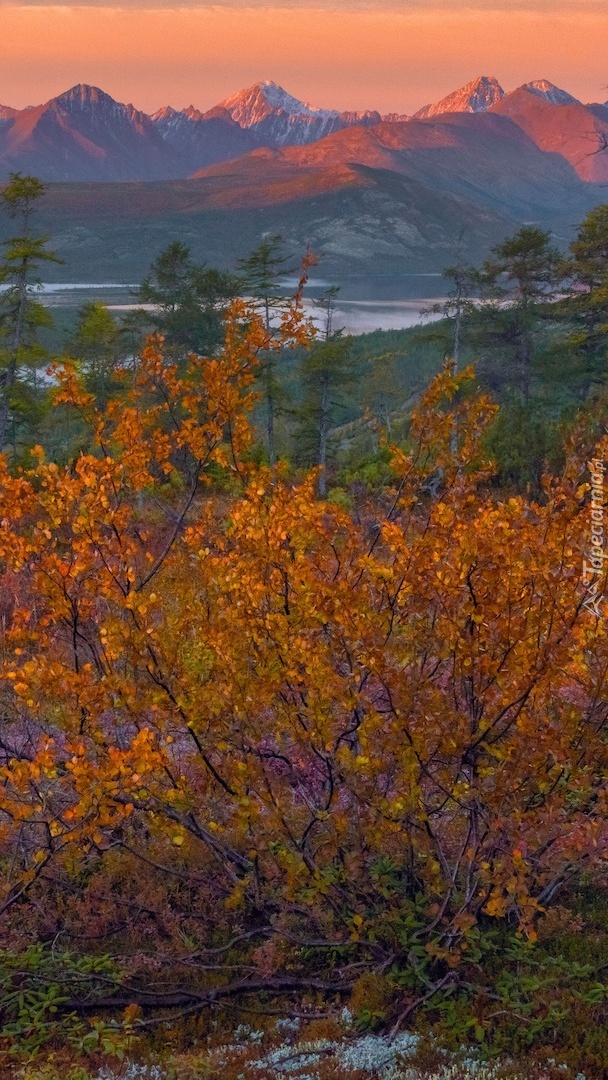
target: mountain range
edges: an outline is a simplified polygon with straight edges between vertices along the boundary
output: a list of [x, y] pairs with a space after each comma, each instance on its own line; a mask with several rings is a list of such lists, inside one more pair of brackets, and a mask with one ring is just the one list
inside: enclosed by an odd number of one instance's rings
[[[551, 229], [564, 247], [588, 210], [607, 199], [608, 149], [608, 103], [586, 105], [546, 80], [534, 80], [507, 94], [494, 78], [483, 76], [412, 117], [368, 111], [352, 113], [316, 108], [300, 101], [272, 82], [260, 83], [228, 98], [209, 110], [163, 108], [150, 116], [92, 87], [79, 86], [41, 106], [22, 110], [0, 107], [0, 179], [15, 170], [35, 174], [50, 184], [40, 214], [66, 267], [54, 270], [55, 280], [139, 281], [162, 247], [177, 238], [189, 246], [194, 258], [228, 268], [270, 233], [282, 233], [293, 252], [302, 252], [308, 243], [322, 255], [321, 277], [340, 283], [349, 296], [430, 295], [441, 286], [441, 272], [459, 250], [468, 262], [486, 258], [489, 248], [525, 222]], [[0, 218], [0, 240], [9, 234], [10, 222]]]
[[546, 80], [530, 82], [507, 95], [494, 77], [481, 76], [435, 104], [425, 106], [411, 118], [397, 113], [381, 116], [378, 111], [348, 112], [317, 108], [299, 100], [272, 81], [260, 82], [231, 96], [204, 113], [193, 106], [180, 110], [167, 106], [150, 115], [117, 101], [96, 87], [81, 84], [43, 104], [19, 110], [0, 105], [0, 179], [17, 170], [34, 174], [48, 182], [182, 179], [216, 163], [230, 161], [261, 148], [272, 149], [309, 145], [344, 130], [423, 121], [430, 124], [449, 114], [492, 112], [509, 118], [545, 152], [558, 153], [570, 163], [584, 180], [596, 182], [608, 180], [608, 155], [592, 154], [608, 136], [608, 104], [584, 104]]

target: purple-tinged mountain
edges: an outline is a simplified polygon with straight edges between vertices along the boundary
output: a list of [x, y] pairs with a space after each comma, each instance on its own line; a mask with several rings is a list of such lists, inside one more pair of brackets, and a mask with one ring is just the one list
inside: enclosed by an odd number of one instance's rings
[[495, 77], [479, 76], [458, 90], [448, 95], [435, 104], [426, 105], [414, 115], [414, 119], [426, 119], [453, 112], [460, 113], [475, 113], [485, 111], [504, 97], [505, 92]]
[[18, 110], [12, 108], [8, 106], [0, 105], [0, 140], [3, 133], [7, 131], [12, 125], [17, 114]]
[[[498, 213], [516, 220], [554, 221], [574, 207], [594, 199], [570, 163], [557, 154], [543, 152], [512, 118], [487, 110], [480, 114], [449, 113], [432, 120], [411, 120], [401, 123], [381, 123], [368, 128], [358, 126], [336, 132], [310, 145], [258, 149], [248, 156], [197, 171], [191, 179], [204, 181], [206, 207], [222, 210], [266, 207], [311, 200], [331, 191], [344, 191], [375, 184], [382, 175], [382, 190], [393, 181], [389, 178], [404, 177], [437, 196], [468, 201], [491, 215]], [[526, 92], [542, 108], [559, 113], [560, 109]]]
[[[325, 140], [343, 133], [352, 144], [350, 163], [367, 163], [357, 156], [362, 135], [386, 127], [385, 140], [400, 143], [406, 132], [410, 151], [421, 160], [433, 144], [444, 147], [446, 135], [455, 140], [456, 121], [465, 123], [474, 132], [488, 114], [499, 113], [545, 153], [561, 156], [586, 182], [608, 181], [608, 154], [600, 152], [608, 138], [608, 107], [600, 104], [583, 105], [568, 93], [544, 79], [535, 80], [506, 95], [494, 77], [482, 76], [413, 117], [392, 113], [383, 120], [377, 111], [351, 112], [317, 108], [298, 99], [273, 82], [257, 83], [204, 112], [192, 107], [180, 111], [166, 106], [151, 117], [129, 105], [121, 104], [94, 86], [79, 85], [41, 105], [20, 110], [0, 105], [0, 181], [15, 170], [35, 174], [45, 181], [136, 181], [184, 179], [214, 165], [231, 161], [252, 153], [294, 147], [311, 148], [322, 157], [327, 151]], [[474, 175], [483, 179], [489, 166], [485, 154], [495, 158], [507, 127], [478, 128], [489, 136]], [[454, 147], [454, 168], [458, 174], [463, 149]], [[497, 141], [496, 148], [490, 146], [492, 131]], [[504, 162], [504, 176], [510, 171]]]
[[568, 163], [584, 181], [594, 183], [606, 183], [608, 179], [608, 152], [601, 150], [608, 142], [608, 109], [600, 105], [584, 105], [574, 99], [556, 104], [547, 93], [540, 93], [528, 84], [517, 89], [492, 106], [491, 112], [507, 118], [517, 125], [547, 155], [559, 156]]
[[0, 168], [2, 172], [20, 171], [36, 175], [48, 181], [159, 179], [180, 176], [181, 170], [172, 159], [171, 153], [148, 116], [132, 106], [119, 103], [96, 87], [79, 84], [63, 94], [41, 105], [20, 110], [8, 117], [0, 133]]
[[151, 121], [180, 166], [180, 175], [187, 175], [197, 169], [246, 154], [258, 145], [253, 134], [239, 125], [226, 110], [219, 108], [204, 114], [192, 106], [180, 111], [168, 106], [151, 115]]

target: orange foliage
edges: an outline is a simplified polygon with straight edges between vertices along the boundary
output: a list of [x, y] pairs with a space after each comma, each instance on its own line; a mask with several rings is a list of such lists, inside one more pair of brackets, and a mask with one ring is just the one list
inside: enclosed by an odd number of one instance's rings
[[[367, 507], [362, 523], [334, 505], [316, 501], [314, 474], [297, 483], [246, 463], [256, 352], [270, 347], [260, 322], [237, 303], [228, 319], [226, 349], [215, 359], [192, 357], [184, 374], [164, 363], [158, 342], [147, 347], [133, 385], [101, 415], [71, 370], [57, 371], [59, 400], [80, 409], [94, 429], [96, 450], [63, 469], [39, 456], [30, 471], [14, 476], [2, 465], [0, 505], [5, 590], [15, 598], [1, 641], [5, 721], [0, 796], [2, 850], [18, 853], [3, 862], [2, 891], [5, 910], [53, 866], [71, 874], [88, 852], [120, 849], [202, 883], [197, 898], [208, 919], [240, 925], [248, 917], [276, 946], [254, 942], [262, 976], [289, 969], [285, 944], [295, 937], [395, 946], [394, 914], [406, 900], [424, 894], [426, 916], [418, 937], [441, 963], [457, 964], [471, 927], [481, 915], [512, 916], [531, 934], [536, 913], [577, 869], [605, 858], [607, 840], [606, 627], [582, 609], [581, 565], [586, 521], [583, 459], [572, 453], [563, 478], [548, 478], [542, 504], [520, 496], [499, 502], [490, 492], [481, 436], [495, 409], [486, 398], [454, 396], [472, 375], [445, 372], [434, 381], [412, 421], [409, 448], [392, 453], [397, 480], [389, 510]], [[228, 503], [205, 486], [210, 464], [231, 471], [242, 487]], [[305, 343], [310, 331], [298, 306], [284, 317], [281, 341]]]

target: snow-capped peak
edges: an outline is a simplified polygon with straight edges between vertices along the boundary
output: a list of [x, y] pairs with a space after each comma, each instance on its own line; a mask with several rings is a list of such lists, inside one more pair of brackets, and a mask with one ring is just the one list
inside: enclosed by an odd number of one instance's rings
[[331, 110], [327, 110], [313, 106], [294, 97], [272, 80], [265, 80], [261, 85], [262, 91], [269, 104], [284, 111], [290, 115], [338, 115]]
[[308, 116], [321, 118], [338, 117], [338, 112], [317, 108], [296, 98], [271, 80], [265, 80], [239, 92], [219, 103], [241, 127], [249, 127], [261, 121], [271, 114], [280, 111], [290, 116]]
[[505, 96], [505, 92], [494, 76], [479, 76], [458, 90], [448, 95], [435, 104], [425, 106], [415, 114], [415, 118], [422, 119], [450, 112], [480, 112], [485, 111]]
[[545, 79], [539, 79], [524, 84], [522, 88], [544, 98], [549, 102], [556, 105], [575, 104], [581, 104], [578, 100], [567, 92], [561, 89], [551, 82]]
[[158, 110], [150, 115], [150, 119], [155, 123], [167, 121], [171, 120], [179, 114], [177, 110], [171, 106], [167, 105], [158, 109]]

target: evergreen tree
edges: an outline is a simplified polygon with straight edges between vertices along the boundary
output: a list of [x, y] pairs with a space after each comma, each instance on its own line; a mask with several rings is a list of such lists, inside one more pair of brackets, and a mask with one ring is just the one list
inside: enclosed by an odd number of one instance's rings
[[322, 498], [327, 494], [328, 439], [336, 411], [340, 406], [339, 389], [343, 389], [348, 381], [348, 370], [351, 339], [343, 336], [343, 329], [334, 330], [334, 325], [338, 287], [330, 287], [314, 304], [323, 312], [321, 335], [304, 356], [301, 366], [302, 379], [305, 390], [305, 398], [300, 418], [301, 435], [304, 441], [313, 441], [315, 445], [315, 460], [319, 469], [318, 494]]
[[362, 403], [370, 420], [374, 437], [374, 453], [378, 454], [378, 429], [385, 429], [390, 439], [392, 435], [392, 421], [391, 414], [403, 403], [404, 395], [399, 383], [396, 353], [387, 352], [371, 359], [369, 370], [364, 381]]
[[38, 202], [45, 192], [45, 185], [35, 177], [12, 173], [8, 184], [0, 195], [2, 207], [15, 223], [17, 233], [3, 243], [4, 253], [0, 266], [0, 282], [7, 286], [0, 298], [0, 450], [5, 447], [9, 433], [9, 422], [12, 414], [14, 419], [28, 393], [39, 397], [38, 370], [46, 355], [38, 339], [39, 328], [53, 325], [48, 310], [33, 298], [40, 283], [38, 272], [42, 264], [61, 261], [48, 248], [48, 236], [34, 232], [32, 221]]
[[588, 214], [570, 248], [570, 257], [565, 266], [570, 282], [570, 290], [565, 310], [574, 327], [570, 340], [571, 344], [582, 349], [585, 354], [592, 354], [605, 345], [608, 338], [608, 204], [597, 207]]
[[86, 303], [81, 307], [75, 332], [68, 343], [68, 350], [74, 359], [79, 360], [86, 380], [87, 388], [95, 395], [98, 405], [103, 408], [109, 397], [116, 391], [118, 386], [115, 376], [117, 368], [124, 363], [128, 350], [124, 332], [120, 329], [107, 307], [102, 302], [92, 301]]
[[[266, 238], [248, 257], [239, 260], [240, 288], [262, 317], [269, 340], [274, 337], [273, 318], [288, 302], [280, 283], [281, 278], [290, 272], [288, 268], [289, 261], [283, 250], [283, 239], [280, 233]], [[270, 467], [274, 469], [277, 460], [275, 430], [275, 422], [280, 396], [280, 386], [277, 375], [277, 365], [280, 360], [280, 352], [270, 347], [260, 358], [259, 377], [261, 382], [265, 413], [265, 427], [266, 443]]]
[[[473, 297], [476, 290], [477, 273], [472, 267], [465, 263], [462, 254], [463, 232], [459, 239], [456, 252], [456, 262], [444, 269], [443, 276], [449, 288], [445, 299], [431, 305], [422, 312], [425, 317], [439, 315], [443, 324], [438, 331], [445, 343], [445, 359], [453, 361], [455, 371], [460, 370], [463, 338], [467, 318], [475, 312], [475, 301]], [[429, 334], [429, 339], [438, 336], [437, 331]], [[448, 336], [445, 336], [445, 324], [447, 320]]]
[[[549, 232], [532, 226], [524, 226], [514, 235], [492, 249], [490, 258], [476, 276], [482, 298], [476, 317], [478, 340], [484, 350], [504, 365], [510, 360], [515, 369], [514, 383], [518, 388], [523, 401], [528, 402], [530, 395], [531, 372], [536, 340], [544, 316], [556, 316], [551, 303], [555, 299], [562, 277], [560, 253], [551, 242]], [[485, 370], [490, 382], [495, 381], [498, 373], [493, 363], [493, 372]], [[505, 379], [504, 366], [498, 377], [498, 382], [511, 382], [507, 371]]]
[[169, 352], [181, 357], [191, 351], [203, 355], [213, 353], [222, 342], [224, 331], [224, 315], [227, 305], [238, 293], [238, 282], [233, 275], [193, 262], [190, 257], [190, 248], [178, 241], [174, 241], [158, 256], [137, 292], [138, 302], [153, 307], [147, 318], [151, 327], [164, 335]]

